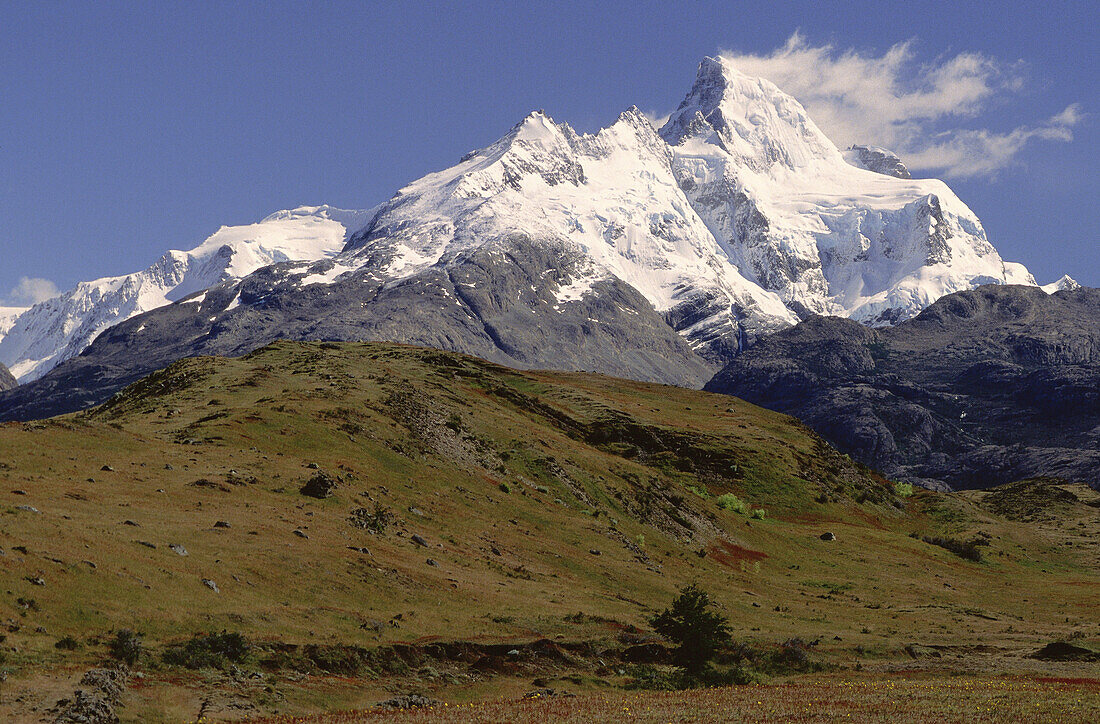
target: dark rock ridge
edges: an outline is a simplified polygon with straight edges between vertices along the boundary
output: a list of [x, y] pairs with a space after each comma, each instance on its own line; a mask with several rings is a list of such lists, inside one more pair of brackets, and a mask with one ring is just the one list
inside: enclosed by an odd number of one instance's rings
[[614, 277], [597, 282], [583, 300], [555, 308], [557, 290], [582, 273], [583, 256], [563, 244], [515, 235], [466, 252], [464, 257], [397, 281], [387, 280], [373, 270], [386, 266], [383, 258], [329, 284], [302, 285], [302, 279], [330, 262], [320, 262], [305, 270], [295, 263], [270, 266], [238, 282], [226, 282], [191, 298], [142, 314], [105, 331], [82, 353], [35, 381], [0, 394], [0, 420], [27, 420], [80, 410], [102, 402], [126, 385], [181, 358], [200, 355], [239, 356], [278, 339], [306, 341], [387, 341], [421, 345], [469, 354], [512, 367], [591, 371], [629, 378], [699, 388], [717, 367], [703, 360], [637, 290]]
[[886, 149], [872, 146], [854, 145], [849, 147], [845, 155], [849, 162], [870, 171], [901, 179], [910, 179], [911, 175], [908, 169], [896, 154]]
[[842, 318], [814, 317], [763, 340], [732, 361], [705, 386], [802, 419], [841, 450], [891, 476], [934, 487], [944, 483], [955, 488], [985, 487], [1045, 474], [1100, 487], [1100, 289], [1083, 288], [1048, 295], [1036, 287], [989, 285], [943, 297], [915, 318], [891, 328], [871, 329]]
[[0, 391], [11, 389], [17, 386], [17, 381], [4, 364], [0, 363]]

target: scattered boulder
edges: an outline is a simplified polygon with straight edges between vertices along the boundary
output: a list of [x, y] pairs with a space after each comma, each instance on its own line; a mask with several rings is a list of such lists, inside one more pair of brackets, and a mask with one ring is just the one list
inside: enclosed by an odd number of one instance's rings
[[29, 505], [19, 505], [14, 507], [18, 510], [29, 512], [37, 514], [40, 514], [40, 511], [34, 507]]
[[100, 469], [101, 471], [112, 472], [114, 471], [114, 468], [107, 464], [104, 464]]
[[300, 529], [296, 529], [292, 532], [296, 536], [307, 540], [309, 536], [303, 531]]
[[429, 543], [423, 537], [418, 534], [413, 534], [411, 537], [412, 542], [420, 546], [425, 547], [429, 547]]
[[836, 541], [836, 536], [831, 532], [825, 532], [819, 536], [820, 540], [827, 541]]
[[434, 559], [429, 558], [425, 561], [427, 565], [435, 567], [439, 565], [438, 564]]
[[211, 579], [204, 578], [202, 581], [203, 584], [215, 593], [221, 593], [215, 581]]
[[189, 486], [194, 487], [208, 488], [221, 491], [222, 492], [231, 492], [231, 488], [224, 484], [204, 478], [201, 478], [188, 484]]
[[301, 487], [299, 491], [302, 495], [319, 499], [324, 499], [332, 496], [334, 490], [337, 486], [337, 481], [324, 472], [318, 472], [312, 477]]
[[1087, 648], [1066, 642], [1052, 642], [1032, 654], [1032, 658], [1053, 661], [1072, 661], [1095, 662], [1100, 661], [1100, 653]]
[[219, 520], [214, 523], [213, 527], [218, 528], [227, 529], [232, 527], [230, 523], [226, 521]]
[[63, 699], [58, 702], [58, 706], [61, 710], [54, 720], [55, 724], [117, 724], [119, 719], [111, 704], [100, 694], [78, 690], [71, 700]]
[[170, 543], [168, 546], [169, 549], [181, 556], [185, 556], [189, 555], [187, 550], [183, 545]]
[[55, 724], [117, 724], [119, 719], [113, 708], [121, 699], [130, 672], [123, 664], [113, 667], [92, 669], [85, 673], [79, 682], [83, 688], [74, 692], [73, 698], [60, 700], [57, 705], [58, 715], [54, 720]]
[[440, 705], [439, 701], [417, 694], [411, 694], [409, 695], [399, 696], [377, 703], [375, 707], [387, 709], [412, 709]]

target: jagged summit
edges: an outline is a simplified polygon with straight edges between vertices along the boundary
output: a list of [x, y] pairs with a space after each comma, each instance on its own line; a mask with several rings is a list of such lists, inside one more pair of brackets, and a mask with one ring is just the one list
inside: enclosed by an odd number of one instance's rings
[[777, 165], [792, 170], [802, 168], [816, 161], [834, 161], [840, 159], [836, 147], [812, 121], [800, 103], [766, 79], [747, 76], [721, 57], [707, 57], [701, 63], [692, 89], [661, 130], [662, 137], [673, 147], [690, 137], [697, 138], [713, 131], [722, 149], [739, 162], [755, 170], [763, 170]]
[[1068, 275], [1064, 275], [1059, 279], [1052, 283], [1044, 285], [1041, 288], [1050, 295], [1059, 291], [1072, 291], [1083, 288], [1081, 284]]

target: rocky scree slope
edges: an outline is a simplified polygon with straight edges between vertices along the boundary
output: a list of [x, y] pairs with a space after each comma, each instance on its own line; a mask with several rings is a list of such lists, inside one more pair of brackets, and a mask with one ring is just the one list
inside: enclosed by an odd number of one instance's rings
[[890, 328], [872, 329], [843, 318], [814, 317], [764, 340], [732, 361], [705, 386], [800, 418], [843, 451], [889, 475], [933, 487], [976, 488], [1044, 475], [1100, 487], [1100, 290], [1083, 288], [1047, 294], [1035, 286], [986, 286], [945, 296], [915, 318]]

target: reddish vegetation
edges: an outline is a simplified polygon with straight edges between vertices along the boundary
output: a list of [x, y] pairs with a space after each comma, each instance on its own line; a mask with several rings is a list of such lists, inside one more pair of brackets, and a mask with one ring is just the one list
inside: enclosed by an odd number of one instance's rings
[[1062, 684], [1076, 686], [1084, 686], [1100, 690], [1100, 679], [1090, 678], [1076, 678], [1054, 677], [1040, 677], [1035, 680], [1042, 683]]
[[769, 556], [764, 552], [747, 549], [725, 540], [721, 540], [708, 546], [707, 550], [708, 556], [723, 565], [730, 567], [738, 567], [741, 561], [761, 561]]

